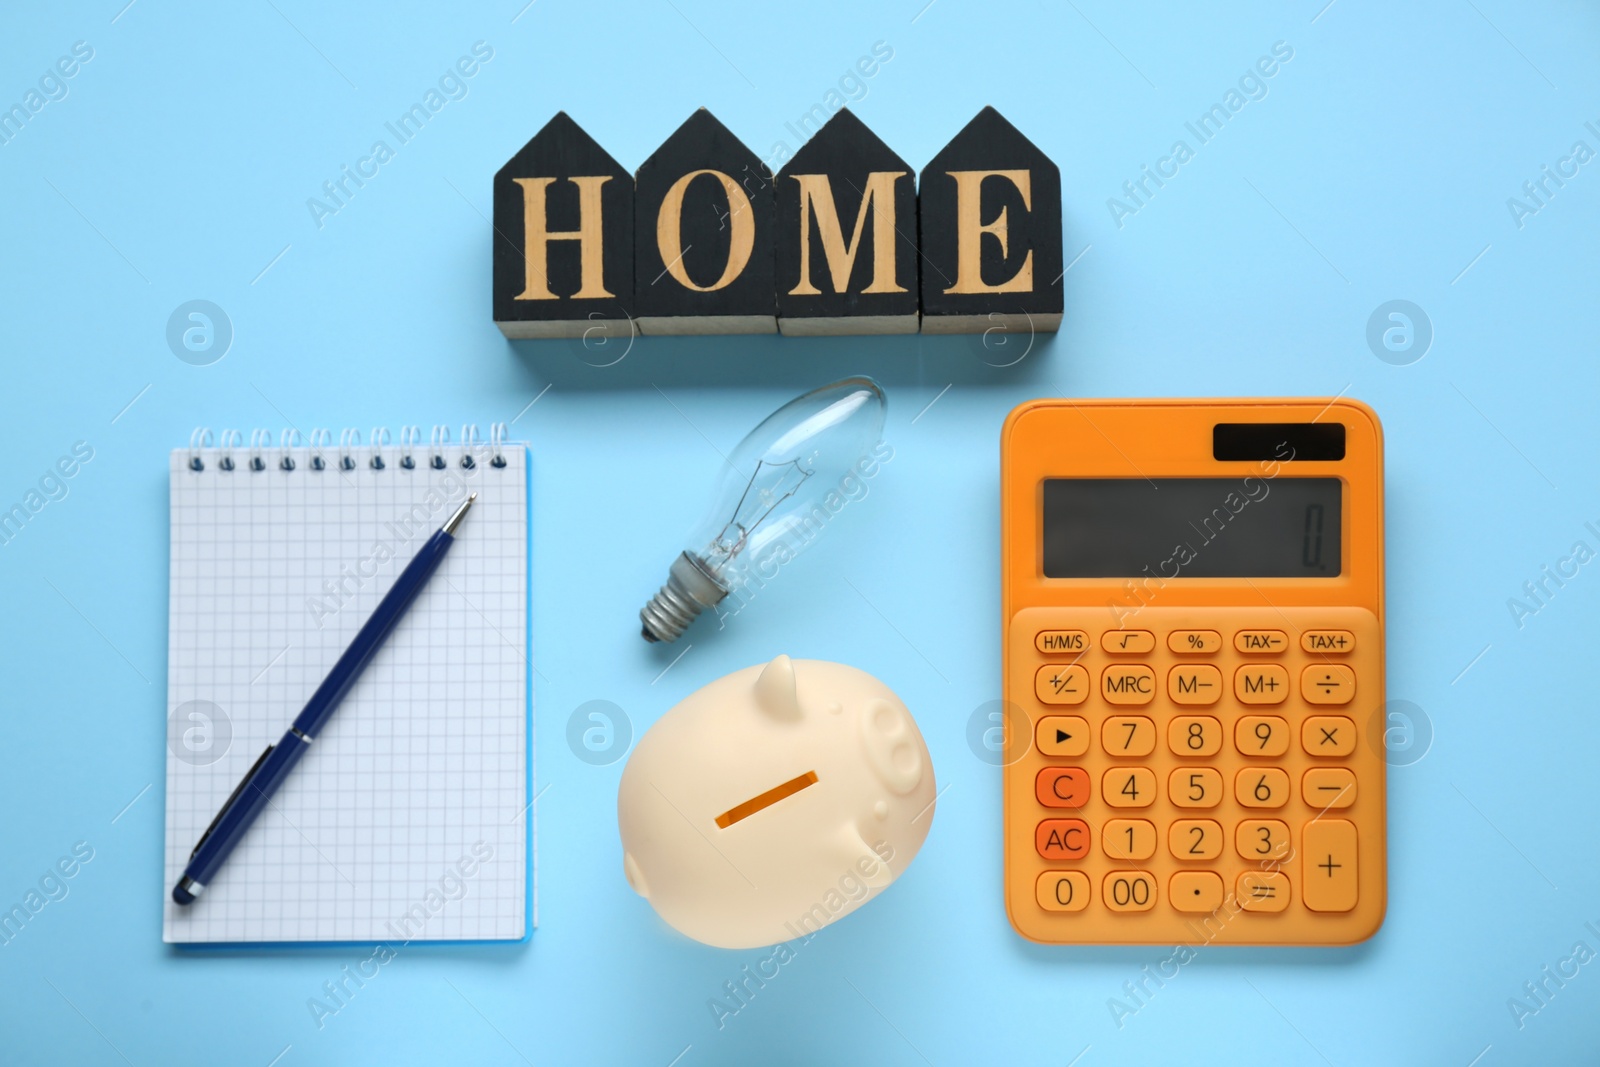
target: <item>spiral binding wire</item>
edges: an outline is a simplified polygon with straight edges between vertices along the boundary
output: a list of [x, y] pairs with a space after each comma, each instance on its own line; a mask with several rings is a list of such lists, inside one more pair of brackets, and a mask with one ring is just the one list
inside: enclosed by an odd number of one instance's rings
[[[252, 430], [246, 447], [240, 430], [223, 430], [217, 439], [208, 427], [196, 427], [190, 436], [187, 468], [194, 473], [207, 469], [201, 452], [216, 449], [216, 469], [229, 473], [237, 469], [235, 453], [242, 452], [244, 469], [255, 474], [275, 468], [288, 473], [300, 469], [321, 473], [333, 466], [344, 472], [358, 469], [358, 454], [364, 452], [367, 465], [374, 471], [390, 469], [384, 454], [395, 451], [388, 427], [374, 427], [365, 446], [358, 428], [342, 429], [335, 448], [330, 430], [315, 428], [305, 438], [297, 428], [286, 427], [275, 436], [267, 429]], [[450, 447], [451, 431], [447, 425], [435, 425], [425, 447], [419, 426], [409, 425], [400, 427], [398, 468], [410, 471], [423, 464], [434, 470], [445, 470], [448, 465], [443, 453]], [[484, 441], [476, 424], [464, 424], [460, 429], [461, 468], [472, 471], [486, 455], [490, 467], [507, 467], [504, 450], [508, 440], [508, 424], [498, 422], [490, 424], [488, 441]]]

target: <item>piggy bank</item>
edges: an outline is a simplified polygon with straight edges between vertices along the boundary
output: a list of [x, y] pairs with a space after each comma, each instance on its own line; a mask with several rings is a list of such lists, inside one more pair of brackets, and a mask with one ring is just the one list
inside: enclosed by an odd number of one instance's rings
[[849, 665], [783, 657], [727, 675], [683, 699], [645, 733], [628, 760], [619, 786], [618, 817], [627, 881], [670, 926], [703, 943], [724, 948], [752, 948], [806, 937], [872, 899], [908, 867], [927, 835], [935, 809], [935, 778], [926, 744], [905, 705], [878, 679]]

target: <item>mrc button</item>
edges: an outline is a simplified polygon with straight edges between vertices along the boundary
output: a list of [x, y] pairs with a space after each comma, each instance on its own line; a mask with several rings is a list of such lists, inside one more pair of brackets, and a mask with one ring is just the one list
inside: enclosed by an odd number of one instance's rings
[[1103, 671], [1101, 679], [1101, 693], [1106, 702], [1122, 705], [1140, 705], [1152, 702], [1156, 689], [1155, 674], [1148, 665], [1113, 665]]

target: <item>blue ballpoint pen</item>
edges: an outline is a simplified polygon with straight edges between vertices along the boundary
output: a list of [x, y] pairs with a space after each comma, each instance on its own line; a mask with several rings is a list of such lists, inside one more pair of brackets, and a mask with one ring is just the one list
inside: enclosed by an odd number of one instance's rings
[[196, 845], [183, 874], [171, 894], [178, 905], [188, 905], [200, 895], [296, 765], [437, 568], [454, 541], [454, 533], [478, 494], [472, 492], [403, 570], [279, 743], [266, 749], [235, 788]]

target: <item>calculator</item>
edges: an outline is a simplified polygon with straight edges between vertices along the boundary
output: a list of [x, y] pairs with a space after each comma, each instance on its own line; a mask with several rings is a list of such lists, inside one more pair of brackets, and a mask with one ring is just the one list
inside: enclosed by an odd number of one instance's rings
[[1335, 399], [1029, 401], [1013, 410], [1001, 440], [1004, 876], [1007, 912], [1019, 934], [1043, 943], [1329, 945], [1363, 941], [1381, 926], [1386, 898], [1382, 436], [1376, 413], [1357, 400]]

